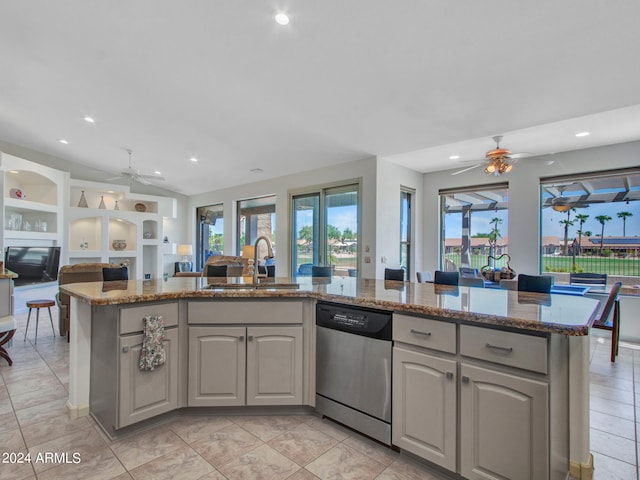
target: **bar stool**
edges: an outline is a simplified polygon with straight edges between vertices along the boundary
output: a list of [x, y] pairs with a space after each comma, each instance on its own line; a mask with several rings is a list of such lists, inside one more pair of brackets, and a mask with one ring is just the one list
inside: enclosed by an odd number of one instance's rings
[[39, 318], [39, 312], [41, 308], [48, 308], [51, 324], [53, 332], [53, 336], [55, 337], [55, 331], [54, 327], [51, 313], [50, 308], [55, 305], [55, 301], [46, 299], [38, 299], [34, 300], [26, 301], [26, 304], [29, 309], [28, 317], [25, 331], [24, 342], [26, 340], [32, 308], [37, 308], [36, 319], [36, 325], [35, 344], [37, 344], [37, 337]]
[[12, 338], [16, 330], [17, 326], [16, 322], [13, 316], [7, 316], [3, 317], [0, 317], [0, 357], [5, 358], [10, 366], [11, 366], [13, 362], [8, 353], [3, 346], [8, 343], [10, 347]]

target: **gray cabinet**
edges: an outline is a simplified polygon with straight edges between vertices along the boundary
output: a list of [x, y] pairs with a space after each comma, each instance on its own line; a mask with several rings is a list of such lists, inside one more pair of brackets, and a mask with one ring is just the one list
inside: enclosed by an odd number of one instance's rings
[[178, 328], [165, 329], [165, 339], [163, 343], [166, 354], [166, 361], [164, 365], [157, 367], [152, 371], [142, 371], [137, 367], [142, 347], [143, 335], [120, 335], [119, 342], [120, 362], [118, 400], [118, 429], [140, 421], [178, 408]]
[[245, 345], [246, 327], [195, 327], [191, 326], [189, 330], [189, 365], [188, 402], [189, 406], [229, 406], [245, 404], [245, 382], [246, 350]]
[[460, 411], [460, 438], [461, 476], [470, 479], [524, 479], [535, 480], [548, 478], [549, 467], [548, 458], [548, 425], [549, 419], [547, 383], [463, 363], [461, 367]]
[[550, 407], [549, 384], [548, 341], [546, 337], [466, 325], [460, 325], [435, 319], [394, 314], [393, 403], [392, 444], [471, 480], [548, 480], [550, 471], [549, 418]]
[[392, 441], [395, 445], [452, 471], [456, 471], [456, 398], [456, 375], [457, 365], [456, 361], [395, 347], [393, 351], [393, 412]]
[[303, 350], [302, 345], [303, 335], [302, 326], [288, 327], [247, 327], [247, 382], [246, 389], [248, 405], [302, 405], [303, 385]]
[[302, 404], [303, 378], [303, 350], [302, 346], [303, 332], [302, 326], [205, 327], [191, 326], [189, 330], [189, 375], [188, 398], [189, 406], [277, 405]]

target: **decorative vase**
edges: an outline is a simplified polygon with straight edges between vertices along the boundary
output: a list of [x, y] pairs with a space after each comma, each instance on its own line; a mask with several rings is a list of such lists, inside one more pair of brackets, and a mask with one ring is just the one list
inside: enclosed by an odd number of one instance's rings
[[81, 196], [78, 205], [78, 207], [84, 208], [88, 208], [88, 203], [87, 203], [84, 191], [85, 190], [81, 191]]
[[101, 196], [101, 200], [98, 208], [101, 209], [106, 209], [106, 206], [104, 200], [104, 196]]
[[117, 251], [121, 251], [125, 249], [126, 247], [126, 240], [114, 240], [112, 243], [112, 245], [113, 249]]
[[115, 202], [114, 210], [117, 211], [119, 210], [119, 207], [117, 199]]

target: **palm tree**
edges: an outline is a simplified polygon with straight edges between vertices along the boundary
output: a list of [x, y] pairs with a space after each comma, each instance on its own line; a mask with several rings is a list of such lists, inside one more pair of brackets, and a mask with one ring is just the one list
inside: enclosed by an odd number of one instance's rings
[[582, 214], [577, 214], [574, 219], [579, 221], [579, 227], [578, 232], [577, 232], [579, 237], [578, 242], [579, 246], [578, 255], [581, 249], [581, 238], [583, 234], [582, 228], [584, 223], [585, 223], [589, 216], [590, 215]]
[[602, 226], [600, 238], [600, 254], [602, 257], [603, 251], [604, 229], [605, 224], [608, 220], [609, 222], [613, 218], [607, 215], [600, 215], [595, 217], [598, 222], [601, 223]]
[[568, 240], [568, 230], [569, 226], [573, 226], [574, 222], [574, 221], [570, 220], [570, 216], [572, 211], [575, 211], [575, 208], [572, 208], [567, 211], [567, 219], [565, 220], [560, 220], [559, 223], [564, 225], [564, 238], [563, 255], [567, 257], [568, 244], [567, 246]]
[[626, 236], [626, 219], [634, 215], [630, 212], [624, 211], [623, 212], [619, 212], [617, 213], [617, 217], [622, 219], [623, 221], [623, 236], [627, 237]]

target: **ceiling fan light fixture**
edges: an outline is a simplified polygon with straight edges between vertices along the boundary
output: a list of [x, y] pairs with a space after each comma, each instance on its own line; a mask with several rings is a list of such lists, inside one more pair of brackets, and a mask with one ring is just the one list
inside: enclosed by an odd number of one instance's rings
[[498, 172], [500, 174], [506, 173], [510, 171], [512, 169], [512, 165], [504, 161], [500, 161], [499, 163]]
[[484, 172], [488, 174], [494, 174], [496, 171], [496, 166], [495, 162], [493, 162], [491, 163], [485, 167]]
[[555, 204], [557, 205], [553, 205], [552, 208], [554, 211], [561, 212], [567, 212], [571, 207], [570, 205], [566, 204]]

